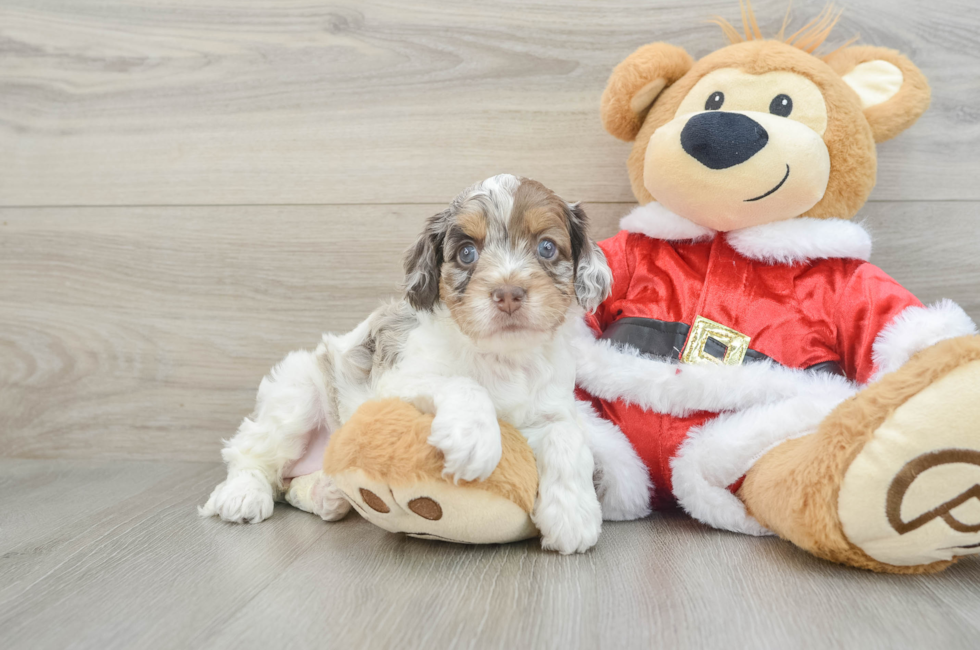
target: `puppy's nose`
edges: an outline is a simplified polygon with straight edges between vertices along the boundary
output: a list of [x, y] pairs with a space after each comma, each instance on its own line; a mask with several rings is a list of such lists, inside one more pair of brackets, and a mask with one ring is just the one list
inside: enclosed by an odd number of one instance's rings
[[523, 288], [507, 285], [494, 289], [491, 295], [496, 307], [510, 315], [517, 311], [522, 305], [523, 301], [526, 296], [526, 292]]
[[748, 160], [767, 145], [768, 134], [761, 124], [741, 113], [710, 111], [695, 116], [688, 120], [681, 133], [681, 142], [683, 150], [710, 169], [718, 170], [732, 167]]

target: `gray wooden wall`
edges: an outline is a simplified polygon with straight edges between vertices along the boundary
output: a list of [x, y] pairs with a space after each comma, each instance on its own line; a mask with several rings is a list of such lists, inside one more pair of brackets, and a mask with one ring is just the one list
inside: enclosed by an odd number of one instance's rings
[[[629, 146], [602, 132], [597, 103], [610, 69], [636, 47], [654, 40], [670, 40], [699, 57], [726, 43], [718, 29], [704, 21], [713, 13], [737, 20], [735, 0], [657, 1], [348, 2], [197, 0], [3, 0], [0, 6], [0, 457], [46, 458], [216, 460], [221, 438], [233, 434], [264, 372], [289, 349], [314, 345], [323, 330], [345, 330], [362, 318], [400, 280], [400, 256], [422, 221], [466, 185], [504, 170], [537, 178], [570, 199], [584, 200], [600, 236], [609, 235], [633, 201], [624, 167]], [[876, 234], [876, 262], [927, 301], [951, 296], [980, 318], [980, 54], [980, 17], [973, 1], [850, 0], [832, 43], [860, 33], [862, 43], [891, 46], [908, 54], [932, 80], [934, 104], [913, 130], [880, 147], [879, 185], [861, 214]], [[778, 30], [786, 4], [783, 0], [756, 0], [755, 9], [766, 34]], [[819, 11], [823, 0], [796, 1], [796, 24]]]

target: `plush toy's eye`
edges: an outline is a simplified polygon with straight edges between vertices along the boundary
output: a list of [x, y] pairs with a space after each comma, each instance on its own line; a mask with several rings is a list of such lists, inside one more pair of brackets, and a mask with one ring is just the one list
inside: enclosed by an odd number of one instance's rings
[[543, 239], [538, 245], [538, 254], [542, 259], [549, 260], [553, 259], [557, 253], [557, 248], [554, 242], [548, 239]]
[[457, 258], [461, 264], [469, 266], [474, 263], [478, 257], [478, 252], [476, 248], [473, 244], [467, 244], [460, 249], [457, 255]]
[[773, 98], [769, 107], [769, 112], [774, 115], [785, 117], [787, 117], [791, 114], [793, 107], [792, 99], [787, 94], [780, 94]]
[[705, 104], [705, 110], [719, 110], [723, 104], [725, 99], [724, 93], [716, 90], [708, 99]]

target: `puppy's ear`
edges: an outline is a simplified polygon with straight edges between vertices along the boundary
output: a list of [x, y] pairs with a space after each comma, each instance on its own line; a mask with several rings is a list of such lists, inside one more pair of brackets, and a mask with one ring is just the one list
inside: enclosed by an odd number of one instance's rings
[[427, 219], [423, 231], [416, 242], [407, 252], [404, 260], [406, 297], [412, 307], [418, 310], [431, 311], [439, 298], [439, 279], [441, 266], [443, 262], [442, 250], [447, 228], [452, 216], [450, 208]]
[[588, 218], [579, 203], [568, 204], [568, 218], [573, 260], [576, 266], [575, 291], [578, 302], [588, 312], [594, 311], [611, 292], [612, 274], [602, 251], [588, 236]]
[[682, 48], [664, 43], [654, 43], [639, 48], [613, 70], [602, 96], [600, 112], [604, 127], [610, 134], [624, 141], [632, 141], [640, 129], [647, 113], [661, 92], [686, 74], [693, 65], [693, 60]]
[[876, 142], [882, 142], [894, 137], [912, 125], [923, 114], [930, 102], [930, 88], [924, 75], [910, 60], [896, 51], [887, 48], [870, 46], [844, 47], [825, 58], [825, 62], [832, 67], [857, 94], [861, 101], [863, 112], [871, 127]]

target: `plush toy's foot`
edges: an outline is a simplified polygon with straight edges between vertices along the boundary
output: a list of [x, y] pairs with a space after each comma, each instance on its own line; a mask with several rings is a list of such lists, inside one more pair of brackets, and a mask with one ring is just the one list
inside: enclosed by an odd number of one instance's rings
[[325, 475], [321, 470], [308, 474], [292, 478], [283, 496], [286, 501], [298, 509], [320, 516], [324, 521], [336, 521], [345, 517], [350, 510], [350, 504], [342, 492], [331, 478]]
[[855, 566], [891, 573], [925, 573], [941, 570], [961, 556], [980, 553], [980, 337], [962, 337], [937, 344], [837, 408], [815, 434], [781, 444], [755, 463], [739, 493], [751, 514], [780, 535], [822, 557]]
[[888, 565], [911, 566], [950, 561], [957, 556], [980, 553], [980, 359], [959, 366], [910, 397], [887, 416], [847, 468], [840, 486], [837, 512], [847, 539], [873, 559]]
[[360, 514], [370, 522], [385, 530], [420, 538], [472, 544], [503, 543], [536, 537], [538, 533], [527, 513], [512, 501], [481, 489], [459, 486], [440, 480], [422, 481], [408, 485], [395, 486], [383, 481], [375, 480], [361, 470], [351, 470], [334, 476], [335, 480]]
[[464, 543], [501, 543], [536, 537], [538, 533], [530, 518], [537, 489], [537, 475], [533, 453], [521, 434], [505, 423], [500, 423], [503, 454], [500, 462], [488, 480], [456, 484], [443, 476], [442, 454], [428, 443], [432, 417], [399, 400], [367, 402], [332, 436], [326, 452], [324, 469], [358, 512], [366, 519], [385, 530], [417, 537]]

